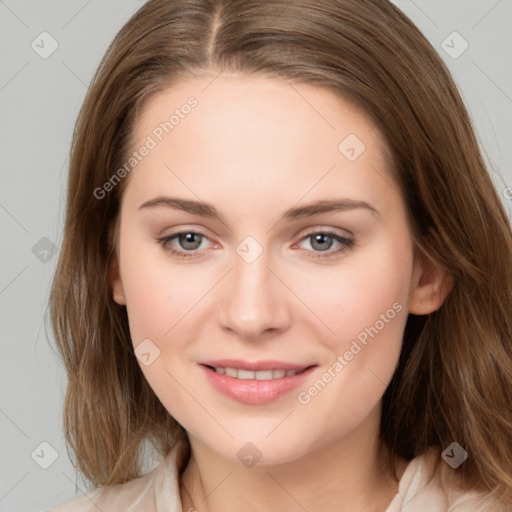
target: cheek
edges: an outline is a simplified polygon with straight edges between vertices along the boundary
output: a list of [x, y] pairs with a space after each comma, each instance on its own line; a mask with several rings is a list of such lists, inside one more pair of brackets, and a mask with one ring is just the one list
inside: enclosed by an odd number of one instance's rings
[[[312, 308], [322, 313], [321, 319], [335, 332], [321, 338], [329, 358], [322, 361], [322, 371], [314, 382], [299, 390], [297, 398], [304, 416], [322, 435], [324, 439], [335, 439], [343, 432], [347, 433], [356, 428], [359, 424], [380, 401], [396, 369], [401, 349], [404, 329], [408, 314], [407, 307], [408, 281], [400, 277], [403, 268], [403, 275], [407, 275], [406, 269], [390, 262], [394, 260], [381, 259], [378, 263], [371, 261], [364, 265], [351, 268], [349, 272], [330, 282], [329, 292], [322, 297], [318, 294], [311, 294]], [[334, 421], [332, 415], [334, 410], [339, 412]], [[325, 304], [334, 304], [330, 308]]]
[[[175, 325], [194, 305], [206, 292], [210, 285], [193, 272], [184, 272], [182, 268], [167, 257], [163, 249], [150, 243], [143, 242], [132, 246], [128, 243], [121, 254], [125, 255], [121, 260], [121, 271], [132, 340], [135, 346], [145, 338], [161, 340], [173, 329]], [[181, 323], [180, 328], [185, 324]]]
[[366, 329], [376, 325], [380, 333], [390, 333], [383, 338], [395, 339], [400, 333], [400, 324], [405, 322], [405, 314], [409, 290], [412, 257], [406, 247], [388, 245], [382, 246], [375, 244], [374, 248], [362, 256], [353, 255], [335, 269], [331, 268], [325, 271], [325, 280], [318, 273], [315, 287], [303, 285], [299, 292], [309, 308], [324, 324], [326, 333], [331, 335], [336, 350], [344, 350], [346, 343], [360, 335], [360, 339], [364, 342], [365, 334], [369, 336]]
[[166, 281], [165, 273], [159, 274], [156, 268], [137, 264], [136, 268], [130, 269], [130, 265], [127, 266], [127, 277], [123, 281], [126, 298], [126, 304], [132, 340], [135, 345], [144, 338], [159, 339], [165, 331], [172, 327], [172, 321], [175, 317], [169, 309], [169, 305], [176, 304], [174, 289]]
[[[405, 243], [395, 240], [376, 244], [362, 257], [354, 257], [342, 264], [337, 272], [331, 272], [324, 288], [317, 287], [314, 293], [310, 291], [305, 301], [329, 329], [321, 328], [328, 335], [321, 338], [329, 356], [329, 360], [322, 361], [327, 371], [323, 380], [328, 382], [329, 391], [319, 393], [317, 402], [314, 407], [317, 412], [335, 402], [356, 419], [367, 413], [370, 406], [374, 406], [381, 397], [393, 375], [399, 358], [408, 312], [407, 308], [412, 262], [412, 251], [405, 238]], [[323, 383], [318, 383], [318, 389], [323, 389]], [[301, 292], [307, 294], [305, 287]]]

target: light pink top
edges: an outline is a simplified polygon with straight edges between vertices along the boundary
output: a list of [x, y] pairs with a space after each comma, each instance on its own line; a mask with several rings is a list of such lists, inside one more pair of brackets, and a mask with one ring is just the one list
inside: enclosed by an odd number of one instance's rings
[[[500, 501], [487, 499], [484, 495], [474, 491], [464, 492], [457, 490], [453, 484], [459, 476], [458, 471], [450, 467], [443, 460], [441, 472], [434, 474], [434, 465], [439, 456], [439, 451], [433, 448], [410, 461], [399, 482], [398, 492], [384, 512], [511, 512]], [[158, 465], [154, 470], [139, 478], [118, 486], [97, 489], [52, 508], [47, 512], [97, 512], [101, 510], [107, 512], [182, 512], [179, 489], [177, 461], [183, 445], [179, 443]]]

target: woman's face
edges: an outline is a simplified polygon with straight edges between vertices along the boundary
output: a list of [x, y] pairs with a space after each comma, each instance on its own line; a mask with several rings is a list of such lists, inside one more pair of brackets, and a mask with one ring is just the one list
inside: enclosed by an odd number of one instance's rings
[[136, 122], [136, 165], [130, 173], [122, 201], [118, 252], [119, 278], [113, 282], [114, 300], [126, 305], [133, 343], [143, 374], [166, 409], [199, 442], [224, 457], [235, 460], [251, 455], [268, 464], [292, 460], [340, 439], [377, 432], [381, 398], [397, 365], [405, 323], [421, 272], [414, 259], [412, 242], [402, 198], [388, 171], [383, 137], [363, 113], [325, 89], [273, 79], [231, 75], [186, 80], [151, 98]]

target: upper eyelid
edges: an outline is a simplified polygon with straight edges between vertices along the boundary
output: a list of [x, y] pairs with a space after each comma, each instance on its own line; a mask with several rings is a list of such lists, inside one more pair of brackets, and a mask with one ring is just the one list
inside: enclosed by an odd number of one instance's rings
[[[304, 228], [294, 235], [294, 237], [298, 236], [302, 232], [302, 237], [307, 236], [314, 233], [331, 233], [347, 238], [355, 235], [350, 230], [342, 228], [331, 227], [325, 226], [320, 226], [318, 227], [308, 228]], [[202, 228], [182, 228], [168, 235], [162, 235], [158, 238], [167, 238], [175, 236], [181, 234], [191, 233], [195, 233], [210, 239], [212, 237], [205, 232]], [[346, 235], [337, 231], [339, 230], [344, 231]]]

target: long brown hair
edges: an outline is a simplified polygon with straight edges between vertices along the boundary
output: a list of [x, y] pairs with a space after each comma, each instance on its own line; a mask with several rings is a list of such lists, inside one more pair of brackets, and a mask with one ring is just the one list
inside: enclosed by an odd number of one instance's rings
[[415, 25], [388, 0], [311, 0], [277, 1], [243, 0], [150, 0], [133, 15], [112, 41], [92, 81], [76, 123], [71, 151], [64, 236], [50, 299], [52, 328], [69, 379], [63, 412], [66, 441], [76, 457], [75, 467], [95, 486], [120, 484], [141, 476], [141, 449], [148, 439], [163, 457], [185, 433], [164, 408], [143, 376], [131, 345], [126, 308], [113, 302], [109, 279], [120, 201], [128, 176], [98, 199], [98, 192], [129, 159], [137, 114], [151, 95], [186, 77], [225, 71], [280, 78], [327, 88], [363, 109], [386, 138], [392, 159], [393, 177], [406, 203], [415, 247], [426, 253], [454, 277], [454, 286], [441, 308], [429, 315], [408, 317], [399, 366], [384, 396], [381, 434], [392, 453], [410, 459], [432, 445], [443, 449], [455, 440], [470, 454], [460, 468], [461, 474], [512, 503], [512, 234], [506, 213], [486, 168], [465, 106], [445, 64]]

